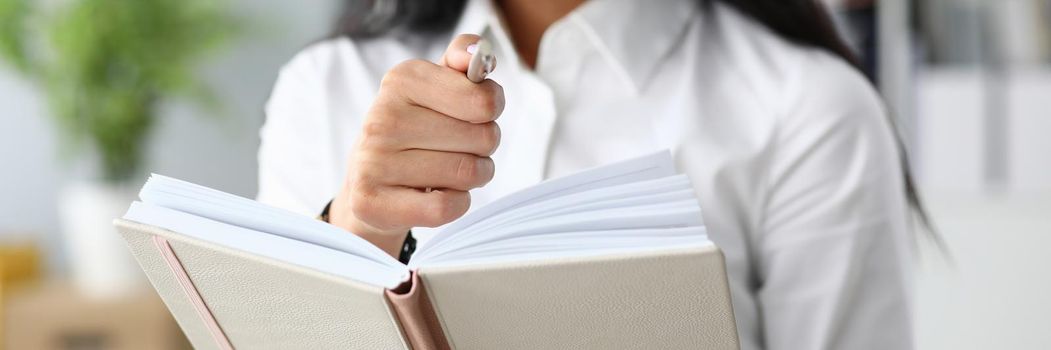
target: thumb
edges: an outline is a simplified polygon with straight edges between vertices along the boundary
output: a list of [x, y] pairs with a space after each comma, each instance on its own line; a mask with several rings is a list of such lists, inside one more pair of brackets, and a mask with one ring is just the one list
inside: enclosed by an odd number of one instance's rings
[[[477, 43], [481, 40], [480, 36], [473, 34], [460, 34], [453, 39], [442, 56], [439, 62], [440, 65], [451, 68], [462, 73], [467, 73], [474, 52], [477, 48]], [[495, 69], [495, 60], [492, 65]]]

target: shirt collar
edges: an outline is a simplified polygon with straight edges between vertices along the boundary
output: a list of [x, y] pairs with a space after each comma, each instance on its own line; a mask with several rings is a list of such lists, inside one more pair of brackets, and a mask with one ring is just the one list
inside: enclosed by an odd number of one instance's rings
[[[582, 30], [597, 50], [611, 65], [615, 70], [620, 72], [634, 91], [641, 92], [668, 53], [681, 41], [691, 19], [696, 15], [697, 7], [692, 0], [639, 1], [635, 0], [589, 0], [569, 14], [563, 21], [568, 21]], [[498, 58], [518, 67], [520, 60], [512, 45], [499, 14], [491, 0], [469, 0], [454, 33], [477, 33], [492, 38], [500, 49]]]

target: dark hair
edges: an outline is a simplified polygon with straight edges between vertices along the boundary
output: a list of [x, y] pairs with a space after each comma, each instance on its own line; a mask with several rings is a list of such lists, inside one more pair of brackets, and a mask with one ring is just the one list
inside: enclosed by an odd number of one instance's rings
[[406, 29], [413, 32], [439, 32], [451, 29], [461, 15], [466, 4], [466, 0], [448, 0], [442, 1], [420, 0], [344, 0], [343, 7], [332, 33], [332, 37], [346, 36], [353, 38], [370, 38], [386, 34], [394, 29]]
[[[333, 32], [334, 37], [368, 38], [385, 34], [395, 29], [403, 28], [416, 32], [449, 30], [460, 17], [466, 0], [431, 1], [427, 0], [344, 0], [344, 9]], [[701, 6], [707, 8], [717, 1], [726, 4], [749, 16], [787, 40], [803, 45], [824, 49], [838, 56], [862, 72], [860, 61], [839, 35], [827, 10], [816, 0], [697, 0]], [[934, 229], [919, 196], [911, 173], [907, 156], [892, 118], [888, 115], [890, 125], [895, 131], [896, 142], [900, 151], [906, 195], [910, 206], [923, 226], [930, 233], [929, 237], [945, 252], [944, 243]]]

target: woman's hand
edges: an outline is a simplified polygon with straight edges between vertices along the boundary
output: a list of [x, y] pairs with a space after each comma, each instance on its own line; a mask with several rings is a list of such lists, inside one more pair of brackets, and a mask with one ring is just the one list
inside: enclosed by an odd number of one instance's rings
[[331, 204], [329, 222], [364, 238], [396, 257], [409, 229], [413, 227], [436, 227], [455, 220], [466, 212], [470, 204], [469, 190], [485, 185], [494, 176], [494, 163], [490, 157], [499, 144], [500, 131], [495, 121], [505, 107], [502, 87], [490, 79], [474, 84], [465, 76], [471, 56], [468, 47], [481, 39], [475, 35], [459, 35], [449, 45], [439, 64], [421, 60], [410, 60], [395, 66], [384, 76], [377, 96], [366, 117], [349, 162], [349, 169], [342, 188]]

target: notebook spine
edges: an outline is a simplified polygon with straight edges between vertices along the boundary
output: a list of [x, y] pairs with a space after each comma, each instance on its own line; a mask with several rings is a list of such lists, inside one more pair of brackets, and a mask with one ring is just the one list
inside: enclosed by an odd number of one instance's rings
[[450, 350], [451, 347], [444, 333], [440, 322], [420, 277], [416, 271], [412, 271], [410, 280], [395, 289], [385, 291], [386, 298], [394, 312], [403, 333], [410, 347], [415, 350]]

